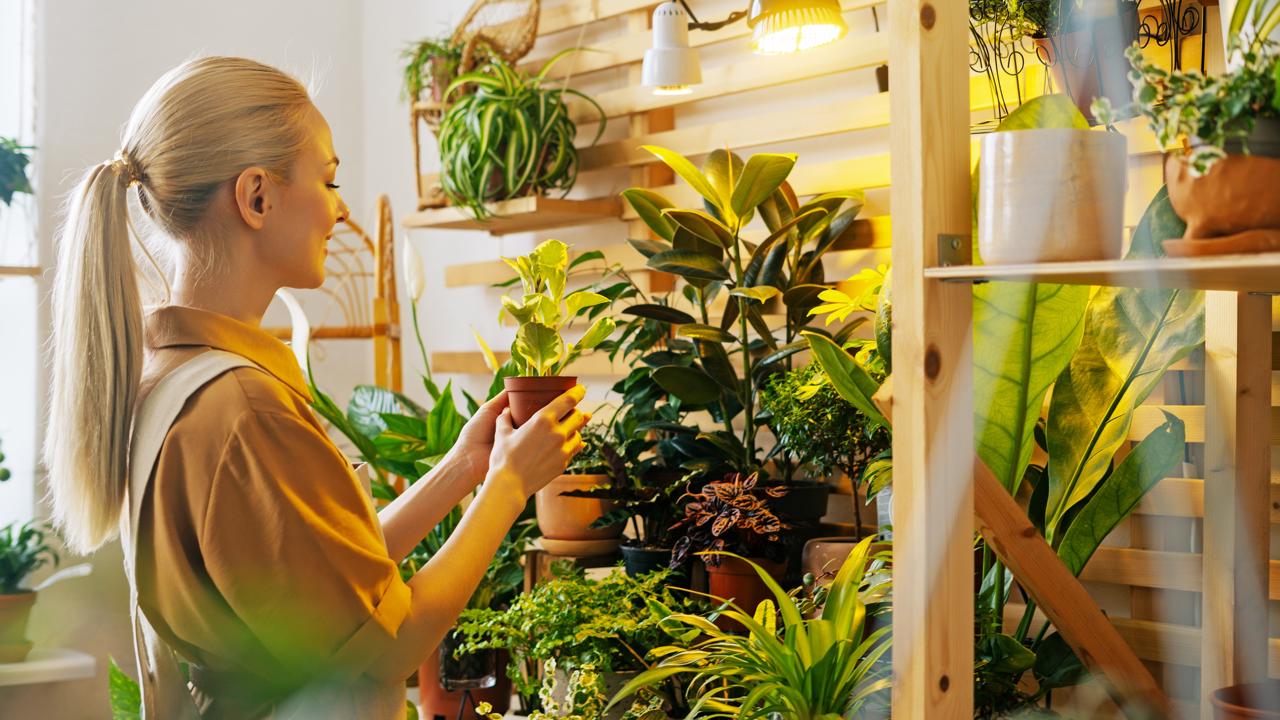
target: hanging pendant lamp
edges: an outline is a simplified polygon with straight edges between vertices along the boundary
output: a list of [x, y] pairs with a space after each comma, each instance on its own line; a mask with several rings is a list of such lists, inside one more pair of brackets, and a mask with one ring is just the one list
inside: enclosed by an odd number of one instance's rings
[[689, 47], [688, 16], [679, 2], [665, 2], [656, 8], [653, 15], [653, 47], [645, 52], [642, 67], [642, 85], [654, 88], [655, 94], [664, 95], [689, 94], [692, 86], [702, 82], [699, 60], [696, 51]]
[[843, 37], [848, 29], [841, 13], [839, 0], [753, 0], [747, 21], [752, 30], [751, 47], [758, 54], [778, 54], [799, 52], [831, 43]]

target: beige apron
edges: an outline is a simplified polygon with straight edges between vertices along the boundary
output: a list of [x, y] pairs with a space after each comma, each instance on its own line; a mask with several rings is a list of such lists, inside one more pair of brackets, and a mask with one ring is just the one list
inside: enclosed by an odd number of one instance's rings
[[[137, 552], [137, 530], [141, 504], [165, 438], [189, 397], [211, 380], [233, 368], [257, 366], [238, 354], [212, 349], [188, 361], [162, 378], [135, 413], [130, 451], [127, 515], [121, 517], [125, 567], [130, 585], [131, 609], [139, 683], [142, 693], [143, 720], [198, 720], [203, 715], [179, 666], [177, 654], [161, 639], [139, 607], [135, 571]], [[324, 718], [368, 718], [372, 720], [399, 720], [405, 716], [405, 687], [401, 684], [381, 685], [362, 675], [354, 678], [327, 678], [301, 689], [273, 708], [268, 716], [272, 720], [294, 720]], [[359, 644], [358, 636], [349, 645]]]

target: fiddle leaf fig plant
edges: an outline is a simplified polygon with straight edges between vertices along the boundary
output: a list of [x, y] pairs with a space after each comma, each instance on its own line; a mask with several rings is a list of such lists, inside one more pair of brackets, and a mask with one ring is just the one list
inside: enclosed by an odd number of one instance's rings
[[519, 325], [511, 350], [512, 359], [520, 376], [557, 376], [584, 352], [595, 348], [608, 339], [617, 327], [614, 318], [599, 314], [578, 341], [566, 343], [561, 334], [575, 319], [589, 314], [593, 308], [611, 303], [609, 296], [586, 289], [566, 294], [567, 276], [570, 264], [567, 244], [557, 240], [546, 240], [526, 256], [502, 259], [518, 273], [523, 294], [519, 300], [504, 295], [501, 313], [511, 316]]

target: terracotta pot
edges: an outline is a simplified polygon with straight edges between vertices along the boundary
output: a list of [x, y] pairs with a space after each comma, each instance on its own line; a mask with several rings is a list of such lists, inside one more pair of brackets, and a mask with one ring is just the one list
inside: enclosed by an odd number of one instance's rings
[[[419, 669], [418, 677], [422, 720], [455, 720], [463, 697], [462, 691], [451, 692], [444, 690], [440, 683], [440, 660], [438, 650], [433, 650]], [[498, 651], [498, 673], [496, 683], [494, 687], [471, 691], [477, 702], [489, 702], [493, 707], [495, 712], [504, 713], [509, 709], [512, 692], [511, 680], [507, 677], [505, 670], [509, 657], [505, 651]]]
[[[819, 537], [808, 541], [804, 546], [801, 565], [803, 573], [812, 573], [820, 584], [829, 584], [854, 548], [862, 539], [855, 537]], [[869, 557], [892, 547], [889, 543], [874, 542], [869, 549]]]
[[1212, 693], [1211, 702], [1216, 720], [1247, 720], [1280, 719], [1280, 681], [1271, 680], [1266, 682], [1237, 685], [1219, 689]]
[[1124, 195], [1127, 187], [1127, 154], [1125, 137], [1118, 133], [1072, 129], [1031, 129], [991, 133], [982, 139], [978, 217], [979, 245], [982, 261], [993, 264], [1099, 260], [1120, 258], [1123, 246]]
[[623, 530], [623, 524], [617, 524], [603, 528], [591, 528], [591, 524], [617, 506], [613, 501], [593, 498], [565, 497], [562, 493], [575, 490], [586, 490], [611, 483], [608, 475], [565, 475], [559, 476], [536, 493], [536, 510], [538, 525], [544, 538], [559, 541], [589, 541], [618, 540]]
[[14, 594], [0, 594], [0, 663], [19, 662], [24, 661], [33, 645], [25, 637], [31, 609], [36, 599], [36, 592], [21, 592]]
[[[706, 566], [710, 594], [722, 599], [733, 599], [734, 603], [748, 615], [752, 615], [761, 601], [768, 600], [776, 602], [776, 598], [751, 566], [739, 559], [730, 557], [722, 557], [719, 566]], [[750, 558], [753, 562], [765, 569], [772, 578], [780, 581], [785, 571], [785, 564], [761, 558]], [[727, 630], [740, 630], [744, 629], [737, 623], [722, 616], [716, 620], [717, 626]]]
[[577, 385], [577, 376], [553, 376], [551, 377], [509, 377], [504, 379], [504, 386], [508, 394], [513, 423], [517, 427], [528, 421], [532, 416], [562, 394]]
[[1182, 239], [1164, 241], [1164, 249], [1170, 256], [1185, 256], [1263, 252], [1280, 250], [1280, 160], [1256, 155], [1231, 154], [1215, 163], [1203, 177], [1191, 177], [1184, 153], [1168, 154], [1165, 164], [1165, 177], [1170, 200], [1176, 213], [1188, 224]]

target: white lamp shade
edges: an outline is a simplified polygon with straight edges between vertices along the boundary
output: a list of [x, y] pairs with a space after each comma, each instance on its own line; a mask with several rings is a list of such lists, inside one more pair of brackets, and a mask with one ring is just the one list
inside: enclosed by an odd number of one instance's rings
[[687, 16], [683, 8], [676, 2], [666, 2], [655, 9], [653, 17], [653, 47], [645, 52], [642, 68], [642, 85], [672, 91], [688, 92], [688, 86], [701, 83], [701, 72], [697, 52], [689, 47], [688, 39]]

